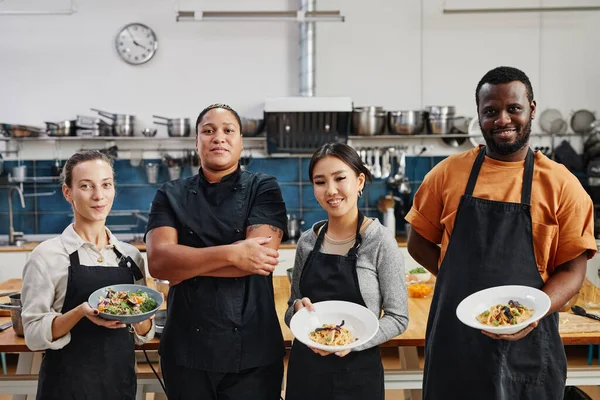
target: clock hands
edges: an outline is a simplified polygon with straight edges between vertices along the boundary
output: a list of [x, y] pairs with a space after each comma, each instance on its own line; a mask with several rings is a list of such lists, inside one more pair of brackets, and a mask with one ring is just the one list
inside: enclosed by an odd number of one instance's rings
[[148, 51], [148, 49], [144, 46], [138, 43], [133, 36], [129, 29], [127, 29], [127, 31], [133, 42], [136, 46], [140, 47], [145, 50]]

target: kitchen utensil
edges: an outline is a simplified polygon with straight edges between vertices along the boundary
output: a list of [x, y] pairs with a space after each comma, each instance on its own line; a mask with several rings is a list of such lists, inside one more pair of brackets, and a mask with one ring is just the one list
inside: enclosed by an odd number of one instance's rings
[[411, 110], [407, 111], [390, 111], [387, 115], [388, 129], [390, 134], [409, 135], [422, 133], [424, 125], [424, 119], [425, 115], [423, 111], [418, 111]]
[[158, 179], [159, 166], [161, 166], [157, 163], [146, 163], [145, 166], [146, 173], [147, 179], [149, 184], [156, 184]]
[[77, 124], [78, 120], [76, 119], [74, 120], [66, 120], [58, 122], [45, 122], [46, 126], [46, 131], [49, 136], [76, 136], [79, 128]]
[[113, 320], [121, 322], [125, 324], [130, 324], [143, 321], [155, 314], [162, 305], [164, 301], [162, 294], [156, 290], [143, 285], [127, 284], [118, 284], [101, 288], [95, 291], [88, 297], [88, 302], [92, 308], [97, 308], [100, 301], [101, 297], [106, 297], [108, 288], [117, 291], [124, 291], [130, 293], [140, 291], [148, 294], [149, 297], [156, 301], [157, 305], [153, 310], [143, 313], [131, 315], [114, 315], [100, 311], [99, 316], [107, 320]]
[[582, 109], [577, 111], [572, 115], [571, 120], [571, 127], [574, 132], [580, 134], [587, 134], [592, 132], [595, 128], [597, 126], [595, 114], [590, 111], [585, 109]]
[[10, 303], [8, 304], [0, 304], [0, 309], [10, 310], [11, 320], [15, 332], [17, 336], [24, 337], [23, 327], [21, 313], [22, 310], [21, 295], [20, 293], [13, 293], [8, 296]]
[[[506, 285], [484, 289], [472, 294], [461, 301], [456, 309], [456, 314], [459, 320], [464, 324], [473, 328], [495, 334], [513, 334], [523, 329], [530, 324], [539, 320], [545, 316], [550, 307], [550, 299], [547, 294], [542, 291], [532, 287], [519, 285]], [[517, 301], [526, 307], [533, 310], [533, 315], [528, 319], [514, 325], [507, 325], [493, 326], [485, 325], [479, 322], [476, 317], [485, 310], [489, 310], [491, 306], [499, 304], [507, 304], [509, 300]]]
[[170, 137], [185, 137], [190, 136], [190, 118], [170, 118], [154, 115], [152, 116], [155, 118], [166, 120], [166, 122], [162, 122], [154, 121], [155, 124], [167, 126], [167, 132]]
[[112, 132], [114, 136], [133, 136], [135, 128], [135, 119], [136, 119], [134, 115], [120, 114], [110, 113], [100, 110], [93, 108], [90, 109], [96, 112], [100, 115], [113, 121], [112, 128]]
[[363, 136], [370, 136], [382, 134], [384, 132], [386, 119], [386, 114], [382, 107], [368, 106], [370, 107], [360, 107], [354, 108], [352, 115], [352, 133]]
[[265, 124], [265, 120], [263, 119], [241, 118], [242, 125], [241, 127], [243, 136], [252, 137], [259, 135], [264, 132]]
[[454, 116], [455, 114], [455, 106], [427, 106], [425, 110], [429, 115], [430, 116]]
[[152, 137], [156, 135], [157, 133], [157, 129], [154, 129], [146, 128], [142, 130], [142, 134], [147, 137]]
[[12, 181], [15, 182], [24, 182], [26, 178], [27, 172], [27, 166], [25, 165], [21, 165], [13, 167], [12, 166], [11, 173]]
[[289, 216], [291, 215], [288, 214], [288, 233], [289, 239], [293, 240], [297, 240], [300, 237], [301, 233], [301, 227], [304, 223], [303, 219], [298, 218], [294, 215]]
[[583, 308], [577, 305], [573, 305], [571, 308], [572, 312], [577, 315], [583, 316], [589, 318], [599, 321], [600, 321], [600, 316], [593, 314], [589, 313]]
[[[294, 314], [290, 323], [290, 329], [295, 338], [308, 346], [328, 351], [341, 351], [355, 348], [364, 344], [370, 340], [377, 332], [379, 328], [379, 322], [375, 314], [367, 308], [356, 303], [343, 301], [323, 301], [314, 303], [314, 311], [309, 312], [307, 308], [303, 308]], [[323, 345], [315, 342], [310, 339], [310, 332], [326, 324], [332, 324], [339, 325], [344, 320], [344, 325], [357, 340], [342, 346], [333, 346]]]
[[539, 123], [542, 131], [549, 134], [561, 134], [566, 132], [568, 127], [567, 123], [564, 119], [560, 111], [556, 109], [551, 108], [549, 109], [545, 109], [540, 115]]
[[16, 138], [33, 137], [38, 137], [42, 131], [41, 129], [36, 127], [23, 125], [4, 124], [0, 124], [0, 130], [6, 135]]

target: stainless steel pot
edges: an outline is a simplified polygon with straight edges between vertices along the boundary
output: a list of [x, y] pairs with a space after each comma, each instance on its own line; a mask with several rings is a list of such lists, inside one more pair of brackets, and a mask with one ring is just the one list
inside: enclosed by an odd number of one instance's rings
[[385, 130], [386, 114], [382, 107], [368, 106], [370, 107], [360, 107], [354, 108], [352, 116], [352, 133], [363, 136], [370, 136], [382, 134]]
[[113, 121], [112, 128], [112, 132], [114, 136], [133, 136], [135, 128], [135, 115], [119, 114], [110, 113], [92, 108], [90, 109], [96, 112], [100, 115]]
[[453, 126], [454, 121], [454, 117], [436, 117], [429, 115], [429, 122], [431, 129], [431, 134], [449, 134]]
[[167, 126], [167, 132], [170, 137], [186, 137], [190, 136], [190, 118], [168, 118], [160, 116], [153, 115], [154, 118], [162, 119], [167, 122], [162, 122], [154, 121], [155, 124]]
[[430, 116], [454, 116], [455, 114], [455, 106], [428, 106], [427, 105], [426, 110]]
[[265, 123], [264, 119], [241, 118], [242, 125], [241, 129], [244, 136], [251, 137], [257, 136], [263, 132], [265, 127]]
[[76, 136], [79, 128], [77, 124], [78, 120], [65, 120], [58, 122], [45, 122], [47, 128], [46, 131], [49, 136]]
[[422, 133], [424, 126], [424, 113], [421, 111], [392, 111], [388, 113], [388, 129], [390, 134], [409, 135]]
[[23, 327], [21, 313], [22, 310], [21, 295], [20, 293], [15, 293], [8, 296], [10, 301], [10, 304], [0, 304], [0, 309], [10, 310], [12, 325], [13, 323], [13, 328], [17, 336], [24, 337]]

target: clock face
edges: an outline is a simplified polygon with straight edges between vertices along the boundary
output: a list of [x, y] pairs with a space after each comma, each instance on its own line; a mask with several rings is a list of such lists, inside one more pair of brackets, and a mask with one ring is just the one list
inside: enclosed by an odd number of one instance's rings
[[157, 39], [154, 31], [147, 26], [139, 23], [133, 23], [127, 25], [120, 31], [115, 40], [116, 49], [120, 57], [126, 62], [133, 65], [139, 65], [147, 62], [153, 57], [156, 52], [158, 45]]

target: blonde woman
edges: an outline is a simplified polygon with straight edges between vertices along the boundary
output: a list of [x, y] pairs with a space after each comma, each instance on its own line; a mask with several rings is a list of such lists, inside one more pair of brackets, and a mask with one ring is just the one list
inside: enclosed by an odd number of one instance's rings
[[68, 226], [60, 236], [43, 242], [32, 253], [24, 268], [22, 293], [23, 309], [22, 314], [26, 344], [33, 351], [46, 350], [39, 376], [37, 399], [52, 400], [134, 399], [137, 387], [135, 369], [134, 344], [144, 343], [155, 335], [151, 319], [128, 327], [120, 322], [104, 320], [98, 316], [99, 312], [88, 304], [87, 299], [92, 292], [105, 286], [128, 283], [145, 284], [143, 257], [135, 247], [117, 240], [105, 226], [106, 219], [111, 209], [115, 195], [114, 173], [111, 161], [101, 152], [87, 151], [74, 154], [66, 163], [63, 170], [63, 195], [73, 208], [75, 222]]

